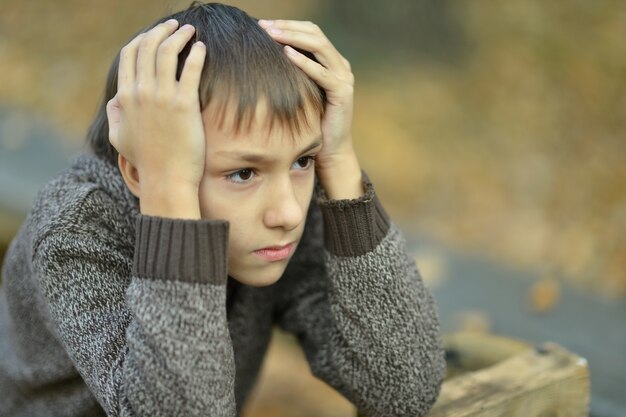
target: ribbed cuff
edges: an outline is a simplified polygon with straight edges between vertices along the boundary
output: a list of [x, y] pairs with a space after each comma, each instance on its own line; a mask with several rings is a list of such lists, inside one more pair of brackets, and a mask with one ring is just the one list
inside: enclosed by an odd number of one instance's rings
[[328, 198], [321, 184], [318, 181], [318, 197], [317, 202], [322, 212], [324, 223], [324, 236], [326, 249], [335, 255], [345, 257], [362, 255], [374, 249], [386, 235], [390, 226], [390, 220], [375, 192], [373, 185], [364, 171], [362, 170], [362, 180], [365, 192], [361, 197], [355, 199], [333, 200]]
[[205, 283], [217, 285], [225, 285], [227, 281], [227, 255], [229, 223], [224, 220], [203, 220], [175, 219], [139, 214], [136, 221], [136, 239], [133, 270], [134, 275], [141, 278], [165, 280], [174, 280], [192, 283]]

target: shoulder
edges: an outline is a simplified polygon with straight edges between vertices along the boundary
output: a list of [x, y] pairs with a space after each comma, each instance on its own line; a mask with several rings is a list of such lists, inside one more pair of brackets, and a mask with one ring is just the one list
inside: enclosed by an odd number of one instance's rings
[[108, 238], [118, 242], [134, 238], [136, 206], [129, 191], [124, 189], [125, 185], [117, 169], [107, 162], [89, 154], [81, 154], [72, 159], [70, 167], [61, 172], [42, 187], [37, 194], [30, 212], [25, 222], [34, 250], [46, 236], [59, 234], [76, 235], [85, 234], [96, 235], [104, 239]]

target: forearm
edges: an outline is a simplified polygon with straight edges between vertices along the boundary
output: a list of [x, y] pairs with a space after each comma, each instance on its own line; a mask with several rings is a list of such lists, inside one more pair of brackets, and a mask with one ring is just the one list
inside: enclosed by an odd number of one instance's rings
[[84, 234], [51, 234], [41, 243], [35, 260], [41, 279], [42, 290], [55, 325], [64, 345], [84, 380], [108, 414], [112, 416], [171, 415], [175, 414], [235, 416], [234, 384], [235, 378], [234, 356], [228, 330], [225, 306], [227, 271], [226, 254], [228, 226], [224, 221], [184, 221], [143, 216], [138, 217], [135, 251], [131, 271], [126, 254], [119, 251], [113, 236], [106, 233]]
[[[138, 220], [137, 249], [133, 270], [133, 280], [127, 292], [127, 299], [134, 318], [127, 330], [127, 344], [132, 347], [126, 362], [128, 376], [126, 390], [129, 400], [143, 405], [147, 415], [169, 414], [175, 410], [163, 410], [163, 403], [177, 404], [176, 413], [183, 412], [187, 415], [205, 415], [208, 411], [211, 415], [230, 416], [234, 413], [234, 383], [235, 373], [234, 356], [227, 323], [225, 304], [226, 299], [228, 223], [223, 221], [178, 220], [155, 217], [140, 216]], [[161, 391], [150, 388], [161, 385]], [[148, 410], [146, 402], [155, 407]], [[161, 245], [149, 244], [156, 241]]]
[[336, 336], [330, 336], [327, 351], [331, 364], [330, 368], [321, 367], [318, 371], [337, 384], [367, 416], [394, 416], [423, 415], [435, 401], [443, 376], [445, 364], [439, 331], [438, 315], [434, 299], [424, 284], [413, 259], [408, 252], [402, 233], [390, 220], [375, 193], [367, 175], [363, 172], [365, 194], [355, 200], [328, 200], [322, 192], [320, 204], [324, 218], [326, 263], [330, 284], [329, 302]]
[[332, 284], [329, 296], [332, 321], [336, 326], [326, 348], [329, 357], [328, 365], [315, 370], [317, 374], [334, 381], [363, 414], [370, 416], [424, 416], [435, 402], [442, 382], [445, 370], [444, 352], [441, 343], [437, 310], [433, 297], [425, 286], [413, 261], [406, 251], [400, 231], [392, 224], [387, 236], [374, 250], [358, 257], [340, 257], [327, 252], [327, 264], [329, 277]]

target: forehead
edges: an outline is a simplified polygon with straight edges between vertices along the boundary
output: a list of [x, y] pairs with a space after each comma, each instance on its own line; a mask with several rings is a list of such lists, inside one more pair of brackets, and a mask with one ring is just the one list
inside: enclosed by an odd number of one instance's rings
[[212, 100], [202, 112], [202, 117], [207, 145], [214, 147], [236, 149], [248, 148], [273, 150], [298, 148], [308, 144], [314, 139], [321, 135], [320, 115], [315, 110], [312, 105], [305, 106], [302, 119], [295, 122], [300, 126], [299, 131], [290, 127], [288, 123], [281, 121], [269, 107], [265, 99], [257, 102], [255, 107], [243, 114], [241, 120], [237, 121], [237, 102], [231, 99], [228, 103]]

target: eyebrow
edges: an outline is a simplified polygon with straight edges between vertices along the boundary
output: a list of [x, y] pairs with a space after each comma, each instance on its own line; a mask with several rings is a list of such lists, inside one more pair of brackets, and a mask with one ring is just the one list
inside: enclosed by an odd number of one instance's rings
[[[268, 163], [276, 161], [277, 159], [262, 154], [245, 152], [229, 151], [217, 151], [216, 154], [239, 159], [255, 163]], [[321, 145], [322, 143], [322, 138], [318, 137], [310, 144], [301, 150], [297, 155], [301, 155]]]

